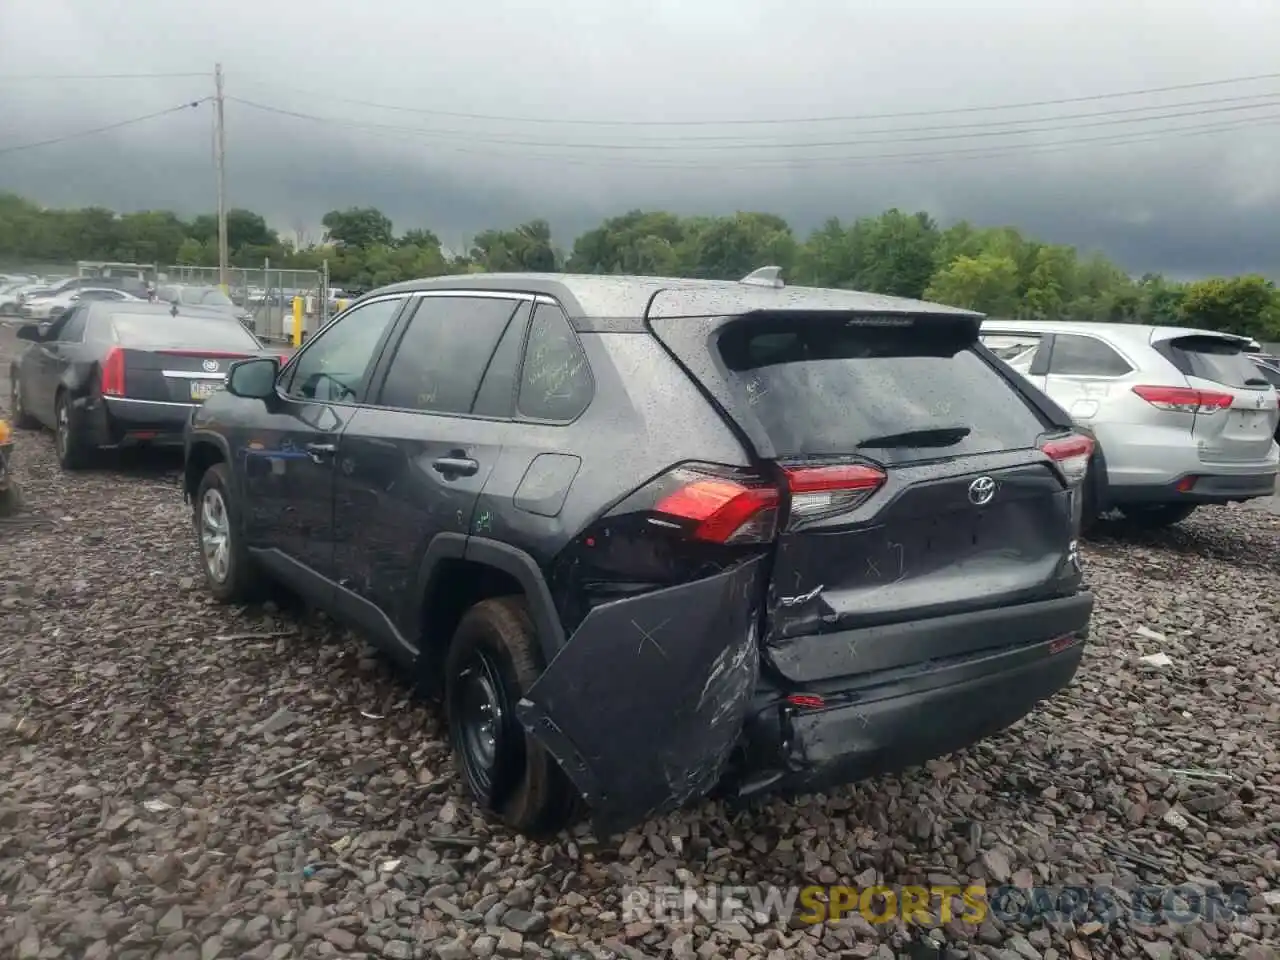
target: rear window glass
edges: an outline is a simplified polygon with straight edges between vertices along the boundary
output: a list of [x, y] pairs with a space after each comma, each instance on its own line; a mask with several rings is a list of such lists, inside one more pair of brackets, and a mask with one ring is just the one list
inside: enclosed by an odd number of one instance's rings
[[780, 457], [845, 455], [856, 452], [884, 462], [900, 462], [1033, 447], [1045, 426], [1010, 383], [975, 352], [969, 328], [919, 324], [876, 326], [820, 319], [742, 321], [729, 327], [719, 340], [719, 349], [740, 403], [748, 405]]
[[1234, 341], [1202, 336], [1190, 336], [1173, 339], [1157, 346], [1159, 350], [1184, 374], [1227, 386], [1240, 388], [1264, 386], [1263, 379], [1255, 363], [1249, 358], [1244, 349], [1245, 345]]
[[111, 326], [115, 341], [123, 345], [145, 349], [173, 349], [190, 348], [254, 351], [260, 349], [260, 344], [242, 325], [232, 319], [173, 316], [167, 313], [153, 314], [138, 314], [118, 313], [111, 316]]

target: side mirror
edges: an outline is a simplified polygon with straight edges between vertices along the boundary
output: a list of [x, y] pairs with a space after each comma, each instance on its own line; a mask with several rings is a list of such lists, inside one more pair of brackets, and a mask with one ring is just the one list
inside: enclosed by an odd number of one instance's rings
[[252, 399], [266, 399], [274, 395], [276, 379], [279, 371], [279, 362], [274, 358], [263, 357], [237, 361], [232, 364], [227, 377], [226, 390], [234, 396]]
[[16, 339], [31, 342], [39, 342], [41, 339], [40, 327], [35, 324], [26, 324], [19, 327], [16, 333]]

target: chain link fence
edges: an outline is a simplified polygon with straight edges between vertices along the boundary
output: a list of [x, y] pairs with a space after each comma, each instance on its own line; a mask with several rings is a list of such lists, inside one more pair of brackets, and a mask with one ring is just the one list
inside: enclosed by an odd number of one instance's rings
[[[257, 336], [266, 340], [286, 342], [292, 340], [295, 314], [295, 299], [301, 301], [302, 337], [306, 337], [323, 326], [338, 304], [329, 290], [320, 271], [290, 269], [230, 267], [228, 271], [228, 295], [234, 303], [252, 316], [251, 326]], [[219, 282], [219, 268], [182, 265], [162, 267], [159, 274], [159, 283], [205, 286], [217, 286]]]

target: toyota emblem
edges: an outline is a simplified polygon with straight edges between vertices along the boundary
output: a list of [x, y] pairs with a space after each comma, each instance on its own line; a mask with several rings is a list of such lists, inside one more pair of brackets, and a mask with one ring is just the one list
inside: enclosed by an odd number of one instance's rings
[[202, 365], [204, 370], [211, 373], [218, 371], [219, 367], [217, 360], [211, 359], [204, 360]]
[[996, 483], [993, 478], [986, 476], [975, 479], [968, 488], [968, 497], [971, 503], [977, 506], [984, 506], [993, 499], [996, 489]]

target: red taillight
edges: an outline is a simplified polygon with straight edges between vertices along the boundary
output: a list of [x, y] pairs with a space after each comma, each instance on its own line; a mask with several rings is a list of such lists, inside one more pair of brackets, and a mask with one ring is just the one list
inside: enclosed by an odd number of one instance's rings
[[101, 393], [105, 396], [121, 397], [125, 395], [125, 359], [123, 350], [119, 347], [112, 347], [108, 352], [101, 365]]
[[783, 471], [791, 498], [789, 526], [795, 526], [814, 519], [848, 511], [862, 503], [884, 484], [887, 475], [878, 468], [863, 463], [806, 467], [786, 467]]
[[1054, 461], [1069, 484], [1074, 484], [1083, 480], [1087, 473], [1089, 461], [1095, 446], [1094, 439], [1082, 434], [1071, 434], [1064, 437], [1059, 437], [1043, 441], [1039, 447], [1048, 457]]
[[1138, 385], [1132, 388], [1134, 393], [1157, 408], [1172, 412], [1181, 412], [1197, 414], [1211, 414], [1223, 409], [1230, 408], [1234, 399], [1231, 394], [1180, 387]]
[[878, 468], [863, 464], [782, 467], [780, 483], [770, 483], [749, 472], [707, 464], [679, 467], [658, 478], [636, 495], [652, 504], [653, 524], [676, 526], [668, 520], [679, 520], [689, 536], [705, 541], [726, 544], [761, 543], [771, 541], [777, 533], [778, 516], [784, 490], [790, 501], [788, 530], [816, 518], [847, 511], [861, 503], [885, 482], [885, 473]]
[[813, 694], [791, 694], [786, 697], [786, 702], [790, 705], [797, 707], [808, 709], [820, 709], [825, 707], [825, 700], [822, 696]]
[[656, 513], [696, 522], [690, 535], [697, 539], [724, 544], [733, 543], [762, 542], [772, 539], [774, 533], [778, 493], [770, 486], [752, 486], [733, 480], [685, 471], [686, 482], [660, 499], [654, 507]]

